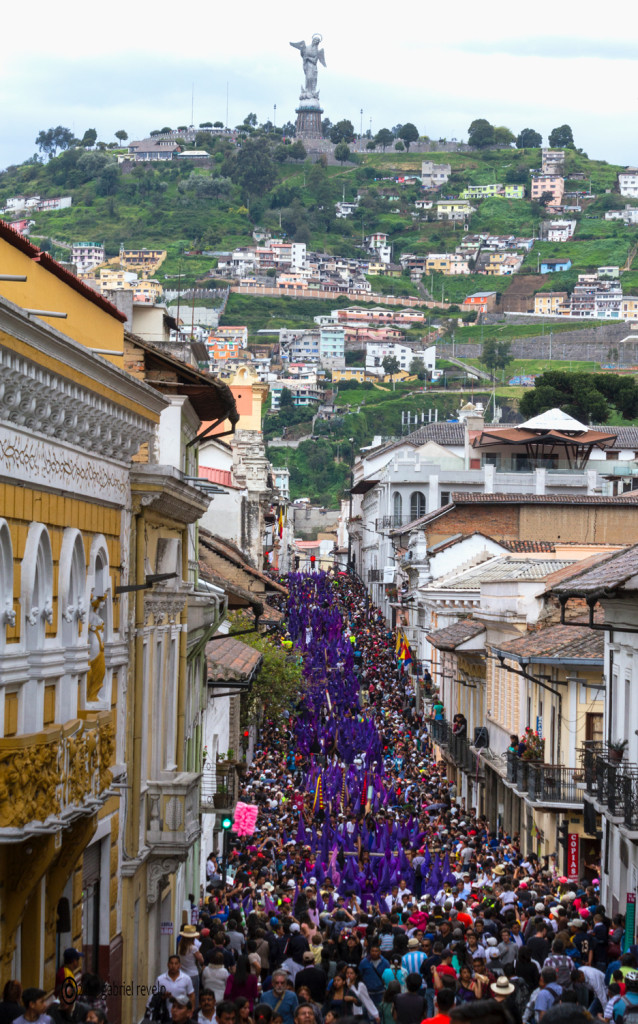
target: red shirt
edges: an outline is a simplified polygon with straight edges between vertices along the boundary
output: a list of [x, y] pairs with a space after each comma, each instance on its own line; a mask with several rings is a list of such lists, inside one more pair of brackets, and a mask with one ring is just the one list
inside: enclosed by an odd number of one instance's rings
[[457, 975], [455, 969], [451, 965], [441, 964], [433, 968], [440, 975], [446, 975], [456, 979]]
[[433, 1017], [425, 1019], [421, 1024], [450, 1024], [450, 1016], [446, 1014], [440, 1013]]

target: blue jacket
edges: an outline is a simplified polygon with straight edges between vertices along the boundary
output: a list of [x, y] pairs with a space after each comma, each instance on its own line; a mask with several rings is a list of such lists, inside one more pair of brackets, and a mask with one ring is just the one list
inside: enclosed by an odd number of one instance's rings
[[360, 977], [370, 993], [385, 991], [385, 984], [382, 978], [383, 972], [390, 967], [390, 963], [385, 957], [381, 956], [379, 960], [374, 962], [367, 956], [360, 961], [359, 968]]

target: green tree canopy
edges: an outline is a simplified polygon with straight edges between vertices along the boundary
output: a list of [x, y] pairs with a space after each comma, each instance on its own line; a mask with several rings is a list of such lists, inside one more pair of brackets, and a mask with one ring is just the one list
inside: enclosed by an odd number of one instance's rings
[[385, 128], [381, 128], [376, 134], [374, 138], [375, 143], [381, 146], [384, 152], [388, 145], [392, 144], [394, 140], [394, 136], [392, 130]]
[[524, 128], [519, 134], [516, 140], [516, 145], [518, 149], [533, 148], [537, 148], [542, 146], [542, 135], [536, 131], [530, 128]]
[[417, 127], [412, 123], [409, 122], [402, 125], [400, 130], [397, 136], [405, 143], [405, 148], [409, 151], [410, 144], [417, 141], [419, 137], [419, 133]]
[[97, 139], [97, 129], [91, 128], [86, 130], [83, 137], [81, 141], [81, 146], [85, 148], [92, 148], [95, 146]]
[[516, 139], [516, 137], [510, 129], [504, 126], [494, 127], [494, 139], [496, 144], [501, 145], [511, 145]]
[[385, 373], [391, 377], [398, 373], [400, 368], [398, 359], [394, 356], [385, 356], [382, 361], [382, 365]]
[[609, 419], [611, 405], [625, 418], [634, 419], [638, 411], [638, 386], [633, 378], [612, 374], [571, 373], [564, 371], [548, 371], [536, 379], [534, 390], [527, 391], [521, 401], [520, 412], [527, 418], [555, 407], [562, 409], [582, 422], [603, 424]]
[[479, 149], [493, 147], [496, 141], [494, 127], [485, 119], [476, 119], [470, 125], [468, 131], [468, 144]]
[[334, 154], [335, 158], [342, 164], [348, 160], [351, 155], [350, 150], [346, 142], [342, 141], [337, 145], [335, 147]]
[[548, 137], [549, 146], [553, 148], [574, 148], [574, 141], [572, 129], [568, 124], [564, 124], [551, 131]]
[[73, 132], [69, 129], [59, 125], [45, 130], [41, 130], [36, 138], [35, 142], [41, 152], [46, 153], [49, 158], [53, 157], [58, 150], [66, 150], [76, 141]]
[[123, 142], [128, 139], [128, 133], [123, 129], [115, 132], [115, 138]]
[[498, 369], [505, 369], [510, 361], [511, 357], [511, 343], [506, 341], [499, 341], [494, 338], [489, 338], [483, 343], [482, 348], [481, 361], [489, 370], [494, 371]]
[[280, 395], [279, 408], [282, 409], [288, 408], [294, 406], [294, 399], [291, 391], [287, 387], [283, 387]]
[[243, 197], [247, 199], [251, 196], [262, 195], [273, 187], [277, 176], [276, 166], [271, 154], [269, 142], [265, 136], [258, 136], [245, 139], [237, 153], [237, 157], [232, 175], [234, 180], [240, 185]]
[[355, 136], [354, 129], [351, 121], [344, 119], [331, 126], [329, 139], [336, 145], [342, 142], [349, 143], [353, 141]]

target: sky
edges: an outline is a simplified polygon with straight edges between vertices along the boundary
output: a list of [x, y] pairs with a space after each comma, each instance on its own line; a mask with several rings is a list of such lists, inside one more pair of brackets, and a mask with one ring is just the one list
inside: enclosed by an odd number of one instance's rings
[[517, 132], [528, 126], [546, 136], [556, 125], [571, 124], [576, 144], [594, 158], [624, 165], [638, 165], [638, 49], [632, 42], [636, 0], [618, 0], [612, 18], [603, 19], [604, 8], [564, 0], [550, 9], [497, 0], [480, 12], [470, 0], [457, 0], [451, 8], [407, 1], [395, 9], [389, 3], [349, 4], [333, 0], [310, 6], [286, 0], [271, 4], [247, 0], [240, 6], [184, 0], [178, 5], [159, 0], [153, 5], [132, 0], [125, 5], [93, 5], [71, 0], [62, 5], [33, 0], [26, 12], [16, 3], [3, 12], [3, 39], [15, 41], [4, 48], [0, 72], [0, 169], [34, 154], [37, 132], [60, 123], [81, 136], [87, 128], [97, 128], [99, 138], [111, 142], [114, 132], [124, 128], [131, 139], [144, 137], [153, 129], [190, 123], [193, 94], [193, 123], [222, 120], [233, 126], [253, 111], [259, 120], [294, 121], [296, 101], [303, 78], [300, 55], [288, 44], [322, 32], [327, 69], [320, 68], [319, 85], [324, 115], [334, 121], [346, 117], [365, 132], [410, 121], [431, 138], [466, 139], [470, 123], [479, 116]]

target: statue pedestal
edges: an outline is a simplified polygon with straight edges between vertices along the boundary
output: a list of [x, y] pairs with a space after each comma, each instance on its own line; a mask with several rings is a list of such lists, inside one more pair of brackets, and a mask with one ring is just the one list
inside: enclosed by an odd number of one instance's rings
[[320, 105], [318, 100], [300, 99], [299, 104], [296, 110], [297, 117], [296, 124], [296, 137], [303, 140], [318, 139], [322, 139], [322, 129], [321, 125], [323, 110]]

